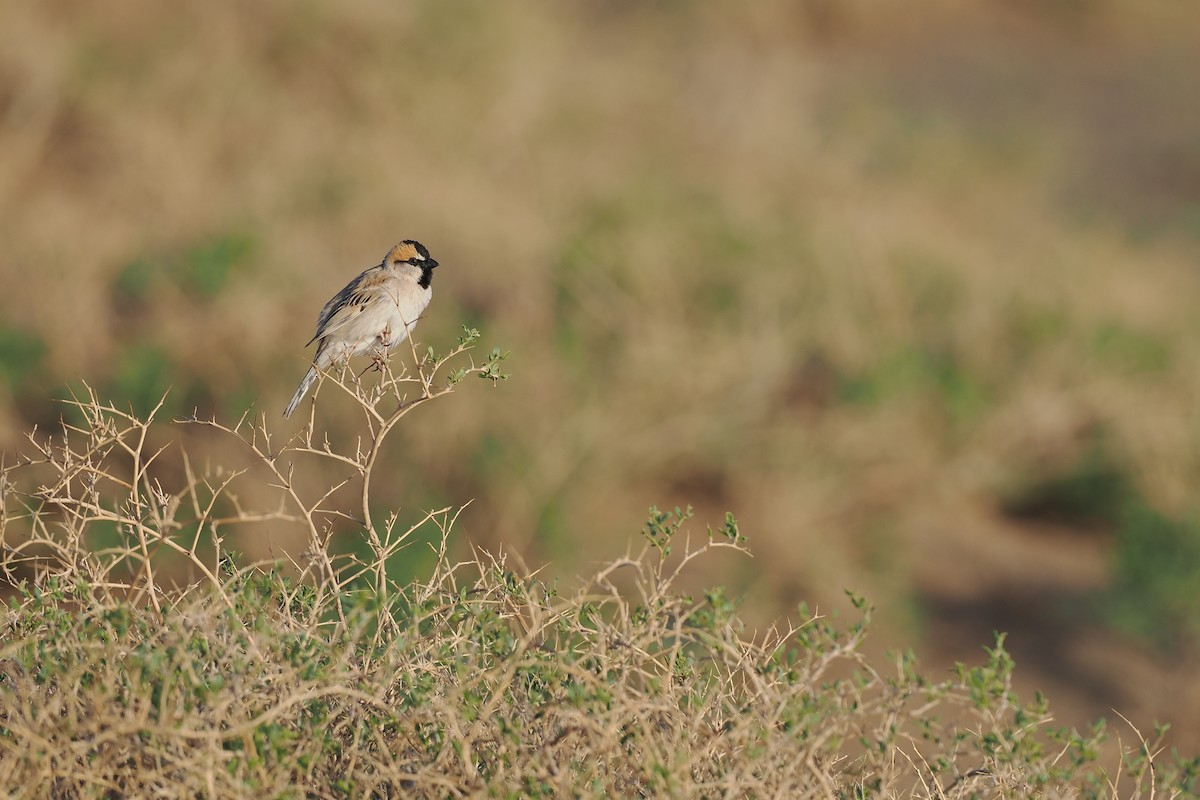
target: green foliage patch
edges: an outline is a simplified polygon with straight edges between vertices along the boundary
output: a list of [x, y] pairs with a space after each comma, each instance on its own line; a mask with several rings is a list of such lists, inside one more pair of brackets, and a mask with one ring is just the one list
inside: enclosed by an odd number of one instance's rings
[[45, 342], [38, 335], [0, 324], [0, 375], [14, 391], [19, 389], [28, 377], [39, 367], [46, 352]]
[[1100, 619], [1165, 651], [1181, 652], [1200, 643], [1200, 527], [1195, 514], [1171, 515], [1155, 508], [1138, 488], [1124, 461], [1116, 457], [1103, 440], [1097, 440], [1074, 461], [1060, 468], [1033, 475], [1001, 502], [1005, 513], [1021, 519], [1054, 524], [1113, 538], [1110, 560], [1110, 584], [1097, 603]]

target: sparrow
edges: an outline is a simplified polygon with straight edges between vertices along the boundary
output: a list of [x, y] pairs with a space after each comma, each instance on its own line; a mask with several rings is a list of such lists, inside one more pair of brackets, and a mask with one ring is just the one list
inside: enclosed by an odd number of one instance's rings
[[306, 373], [284, 413], [285, 418], [291, 416], [321, 371], [333, 364], [355, 356], [371, 354], [380, 359], [408, 337], [431, 300], [431, 273], [438, 265], [425, 246], [414, 240], [405, 240], [392, 247], [380, 265], [365, 270], [326, 303], [318, 315], [316, 333], [306, 346], [316, 341], [317, 347], [311, 368]]

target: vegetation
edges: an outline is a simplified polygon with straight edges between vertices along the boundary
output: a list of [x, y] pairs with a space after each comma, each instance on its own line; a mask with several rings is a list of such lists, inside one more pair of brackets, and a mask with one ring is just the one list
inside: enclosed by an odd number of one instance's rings
[[[89, 422], [74, 401], [103, 403], [142, 420], [273, 421], [308, 365], [319, 305], [400, 238], [424, 241], [441, 263], [421, 340], [445, 349], [463, 325], [482, 327], [514, 350], [519, 381], [470, 403], [458, 394], [389, 435], [371, 491], [377, 532], [390, 510], [462, 508], [447, 548], [450, 562], [473, 561], [477, 550], [548, 565], [556, 577], [589, 574], [627, 547], [647, 508], [693, 505], [698, 530], [722, 525], [727, 510], [753, 535], [754, 559], [718, 550], [679, 575], [679, 591], [723, 585], [750, 629], [766, 629], [805, 601], [829, 613], [854, 614], [846, 588], [875, 603], [871, 637], [861, 645], [871, 664], [912, 647], [930, 675], [943, 676], [999, 631], [1020, 666], [1013, 686], [1025, 697], [1047, 693], [1060, 723], [1081, 728], [1119, 708], [1141, 731], [1171, 719], [1166, 747], [1200, 752], [1200, 106], [1193, 76], [1200, 75], [1198, 5], [1175, 0], [857, 0], [545, 3], [530, 0], [256, 0], [253, 4], [0, 0], [0, 465]], [[243, 440], [212, 425], [152, 425], [145, 431], [164, 487], [223, 465], [234, 492], [212, 501], [216, 532], [176, 519], [215, 575], [215, 549], [244, 553], [241, 564], [309, 564], [314, 536]], [[385, 571], [400, 584], [429, 581], [441, 535], [432, 521], [387, 560]], [[346, 515], [317, 525], [331, 560], [375, 558], [370, 539]], [[311, 500], [345, 480], [349, 464], [300, 455], [298, 493]], [[332, 443], [362, 435], [360, 413], [348, 398], [326, 391], [320, 420]], [[186, 552], [160, 549], [153, 579], [165, 588], [208, 580]], [[129, 535], [115, 520], [93, 522], [87, 546], [111, 552]], [[349, 484], [328, 499], [357, 521], [362, 509]], [[299, 421], [272, 430], [272, 445], [287, 443]]]
[[[936, 681], [920, 675], [911, 650], [876, 666], [859, 651], [871, 611], [865, 599], [850, 597], [858, 617], [845, 625], [800, 607], [795, 623], [752, 634], [720, 586], [691, 597], [679, 581], [697, 562], [723, 550], [744, 553], [744, 538], [732, 516], [697, 543], [685, 531], [691, 511], [650, 512], [641, 547], [570, 587], [480, 550], [464, 562], [450, 558], [448, 540], [457, 512], [444, 508], [407, 527], [372, 501], [382, 446], [411, 412], [474, 376], [500, 381], [503, 353], [468, 361], [477, 333], [468, 330], [448, 355], [412, 352], [416, 369], [362, 378], [350, 371], [326, 380], [301, 432], [279, 439], [264, 417], [232, 425], [189, 417], [169, 425], [120, 410], [91, 393], [73, 402], [81, 422], [52, 440], [31, 436], [38, 454], [0, 472], [5, 572], [33, 571], [7, 609], [0, 658], [0, 791], [10, 797], [560, 797], [1067, 797], [1196, 796], [1200, 763], [1160, 758], [1160, 730], [1146, 740], [1137, 731], [1104, 770], [1104, 725], [1082, 734], [1055, 726], [1045, 699], [1022, 704], [1012, 688], [1013, 662], [999, 636], [983, 663]], [[303, 526], [311, 540], [303, 560], [245, 566], [223, 543], [234, 531], [265, 522]], [[180, 428], [213, 427], [248, 450], [254, 468], [200, 467], [179, 444]], [[415, 582], [397, 581], [387, 567], [424, 525], [433, 525], [435, 558], [430, 574]], [[331, 392], [350, 399], [363, 434], [347, 441], [316, 434]], [[366, 557], [332, 555], [329, 540], [337, 529], [368, 544]], [[309, 482], [314, 463], [337, 462], [347, 478], [329, 487]], [[186, 565], [193, 579], [171, 586], [163, 568], [173, 561]], [[248, 506], [248, 488], [264, 489], [279, 501]], [[184, 465], [174, 484], [171, 460]]]

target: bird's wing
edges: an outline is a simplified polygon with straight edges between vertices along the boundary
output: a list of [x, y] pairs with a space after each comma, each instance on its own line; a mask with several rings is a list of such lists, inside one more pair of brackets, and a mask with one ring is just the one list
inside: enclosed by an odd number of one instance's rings
[[381, 264], [362, 273], [325, 304], [318, 316], [316, 333], [308, 344], [331, 334], [349, 324], [373, 304], [389, 296], [388, 285], [392, 277]]

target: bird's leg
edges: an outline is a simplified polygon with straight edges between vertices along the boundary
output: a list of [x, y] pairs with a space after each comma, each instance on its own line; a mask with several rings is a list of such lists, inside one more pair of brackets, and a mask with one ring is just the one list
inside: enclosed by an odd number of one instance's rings
[[387, 352], [381, 347], [372, 348], [371, 354], [371, 363], [366, 366], [359, 374], [360, 379], [367, 371], [373, 370], [379, 372], [383, 372], [387, 363]]
[[372, 365], [376, 371], [383, 372], [387, 363], [387, 357], [386, 352], [382, 347], [372, 352]]
[[371, 363], [362, 368], [362, 372], [358, 373], [360, 378], [372, 369], [377, 372], [383, 372], [383, 368], [388, 365], [388, 354], [384, 353], [382, 348], [371, 349]]
[[388, 322], [379, 336], [377, 346], [372, 354], [373, 362], [376, 371], [383, 372], [386, 365], [387, 358], [387, 354], [392, 347], [392, 332], [391, 323]]

